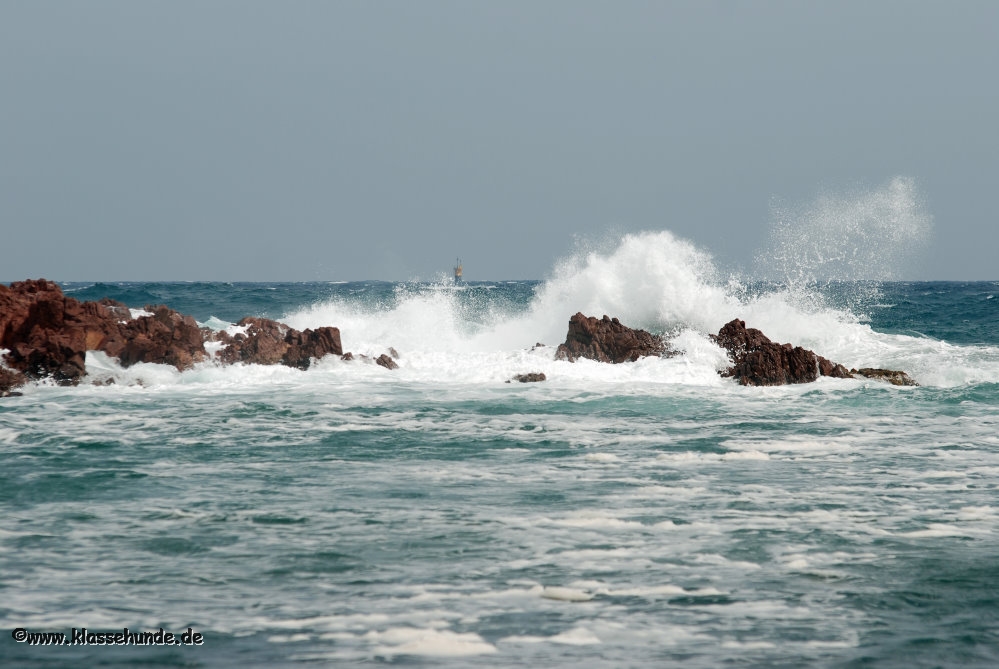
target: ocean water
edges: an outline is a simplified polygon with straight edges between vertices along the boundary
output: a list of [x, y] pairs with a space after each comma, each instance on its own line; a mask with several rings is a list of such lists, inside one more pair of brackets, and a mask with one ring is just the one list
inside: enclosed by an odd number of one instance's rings
[[[72, 389], [40, 384], [0, 403], [0, 662], [6, 666], [200, 666], [637, 667], [999, 667], [999, 282], [964, 283], [865, 281], [756, 283], [721, 276], [707, 254], [664, 231], [628, 236], [607, 251], [582, 253], [558, 263], [544, 281], [389, 283], [66, 283], [65, 292], [82, 300], [109, 296], [135, 307], [162, 302], [220, 330], [246, 314], [277, 318], [297, 328], [337, 325], [346, 351], [375, 356], [394, 346], [400, 367], [392, 372], [364, 360], [325, 359], [306, 372], [280, 367], [202, 365], [183, 373], [153, 364], [122, 369], [101, 354], [88, 354], [88, 382]], [[904, 369], [921, 384], [913, 389], [838, 378], [780, 388], [745, 388], [717, 375], [727, 359], [707, 336], [736, 316], [778, 340], [803, 345], [845, 365]], [[683, 356], [619, 365], [553, 360], [574, 312], [616, 316], [629, 325], [671, 334]], [[90, 631], [199, 631], [203, 645], [162, 647], [36, 646], [13, 642], [12, 629], [69, 633], [84, 626]], [[515, 373], [545, 372], [543, 384], [506, 383]]]

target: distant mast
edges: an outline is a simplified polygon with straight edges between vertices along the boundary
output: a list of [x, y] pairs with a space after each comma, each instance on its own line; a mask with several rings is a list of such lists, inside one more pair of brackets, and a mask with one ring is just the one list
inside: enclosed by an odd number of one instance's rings
[[456, 259], [456, 264], [454, 268], [454, 283], [457, 284], [463, 282], [463, 275], [462, 277], [463, 270], [461, 261], [460, 257]]

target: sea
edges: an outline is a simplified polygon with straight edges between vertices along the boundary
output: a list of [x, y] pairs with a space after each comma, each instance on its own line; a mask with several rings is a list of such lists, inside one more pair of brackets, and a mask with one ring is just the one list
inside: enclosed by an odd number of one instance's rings
[[[573, 254], [537, 280], [323, 281], [300, 283], [64, 282], [65, 293], [82, 301], [110, 297], [137, 309], [163, 303], [212, 328], [230, 331], [243, 315], [271, 317], [298, 329], [336, 325], [353, 360], [326, 357], [307, 371], [277, 366], [199, 364], [187, 372], [149, 363], [124, 369], [101, 353], [87, 353], [87, 377], [78, 388], [39, 383], [0, 403], [0, 665], [15, 667], [681, 667], [999, 667], [999, 282], [752, 280], [719, 269], [710, 255], [667, 231], [626, 234], [607, 248]], [[744, 387], [720, 375], [728, 359], [709, 337], [732, 318], [847, 366], [904, 369], [919, 387], [897, 387], [864, 378], [779, 387]], [[616, 365], [554, 359], [575, 312], [616, 317], [629, 326], [666, 334], [683, 354]], [[187, 635], [182, 645], [102, 645], [95, 634], [127, 631]], [[70, 645], [29, 645], [17, 632], [65, 634]], [[388, 371], [370, 360], [393, 348], [400, 368]], [[509, 382], [526, 372], [544, 372], [543, 383]]]

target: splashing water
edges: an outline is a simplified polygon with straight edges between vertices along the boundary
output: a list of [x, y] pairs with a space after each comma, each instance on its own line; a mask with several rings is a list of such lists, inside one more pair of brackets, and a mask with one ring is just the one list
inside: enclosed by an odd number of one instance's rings
[[869, 191], [848, 193], [823, 192], [813, 203], [803, 206], [790, 205], [777, 201], [772, 204], [771, 247], [756, 258], [760, 276], [794, 286], [833, 281], [884, 281], [896, 279], [927, 243], [932, 229], [932, 218], [918, 193], [914, 179], [896, 176], [880, 187]]

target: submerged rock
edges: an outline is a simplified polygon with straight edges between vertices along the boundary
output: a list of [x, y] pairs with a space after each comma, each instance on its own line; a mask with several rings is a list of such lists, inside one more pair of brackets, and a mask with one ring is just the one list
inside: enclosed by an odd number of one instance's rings
[[545, 374], [541, 372], [530, 372], [532, 373], [519, 374], [515, 375], [512, 380], [524, 383], [545, 381], [547, 378]]
[[881, 381], [885, 381], [893, 385], [900, 386], [918, 386], [918, 383], [902, 371], [874, 368], [863, 368], [859, 369], [851, 369], [850, 373], [855, 376], [861, 376], [867, 378]]
[[586, 358], [602, 362], [618, 363], [635, 361], [644, 356], [668, 356], [676, 354], [662, 338], [643, 330], [630, 328], [624, 325], [616, 318], [610, 318], [605, 314], [602, 319], [586, 316], [579, 312], [570, 318], [566, 341], [558, 346], [555, 359], [567, 360], [573, 362], [579, 358]]

